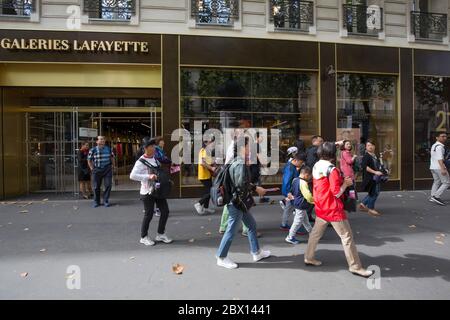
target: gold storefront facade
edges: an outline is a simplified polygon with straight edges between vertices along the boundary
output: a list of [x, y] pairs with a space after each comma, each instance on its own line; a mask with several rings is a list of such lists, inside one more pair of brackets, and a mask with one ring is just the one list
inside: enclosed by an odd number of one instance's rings
[[[427, 188], [431, 181], [426, 166], [426, 151], [434, 123], [424, 123], [428, 109], [426, 97], [418, 97], [413, 84], [431, 87], [438, 83], [443, 94], [441, 115], [445, 111], [450, 71], [450, 53], [443, 51], [319, 42], [206, 36], [98, 32], [3, 30], [0, 36], [0, 132], [0, 199], [35, 192], [58, 192], [77, 193], [77, 154], [80, 143], [87, 140], [93, 146], [96, 135], [105, 135], [116, 152], [119, 171], [114, 175], [113, 190], [137, 190], [138, 186], [127, 179], [140, 141], [144, 135], [164, 136], [167, 155], [178, 141], [171, 141], [171, 132], [182, 127], [194, 134], [194, 121], [202, 120], [202, 131], [212, 128], [220, 129], [236, 126], [279, 128], [282, 134], [280, 142], [280, 172], [284, 164], [286, 150], [300, 134], [308, 146], [311, 135], [320, 134], [328, 141], [348, 137], [357, 147], [364, 138], [378, 138], [378, 152], [390, 156], [389, 163], [393, 173], [384, 190]], [[171, 197], [197, 197], [202, 191], [196, 180], [196, 165], [183, 165], [180, 173], [172, 176], [175, 183]], [[279, 175], [263, 177], [263, 183], [270, 186], [279, 184]], [[438, 129], [449, 131], [449, 121], [436, 118]], [[426, 125], [426, 135], [420, 129]]]
[[117, 170], [114, 175], [114, 190], [135, 190], [137, 186], [129, 181], [128, 175], [135, 160], [141, 138], [147, 135], [156, 136], [162, 133], [161, 91], [162, 85], [161, 58], [161, 35], [146, 36], [118, 34], [112, 37], [122, 41], [102, 41], [104, 34], [57, 32], [50, 34], [40, 32], [36, 35], [30, 31], [20, 32], [15, 31], [1, 38], [2, 62], [0, 66], [0, 86], [2, 115], [1, 164], [1, 198], [37, 192], [78, 193], [78, 154], [80, 145], [84, 142], [95, 145], [96, 135], [104, 135], [116, 153]]

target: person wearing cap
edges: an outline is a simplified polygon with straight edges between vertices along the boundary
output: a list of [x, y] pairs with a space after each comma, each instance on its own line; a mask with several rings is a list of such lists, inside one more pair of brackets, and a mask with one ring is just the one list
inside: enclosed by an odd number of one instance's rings
[[201, 198], [194, 206], [198, 214], [201, 215], [208, 213], [212, 213], [216, 212], [212, 209], [209, 209], [210, 195], [210, 191], [212, 184], [212, 175], [215, 171], [214, 162], [211, 156], [211, 151], [214, 145], [214, 136], [204, 137], [203, 146], [199, 152], [198, 161], [198, 179], [203, 186], [203, 194]]
[[144, 217], [142, 222], [140, 243], [148, 246], [152, 246], [156, 243], [149, 237], [148, 232], [150, 223], [153, 217], [155, 204], [157, 205], [160, 211], [160, 216], [157, 233], [155, 241], [159, 242], [170, 243], [173, 241], [165, 233], [166, 226], [169, 214], [169, 207], [166, 199], [156, 198], [151, 195], [152, 191], [155, 186], [154, 181], [158, 181], [158, 176], [151, 171], [150, 167], [160, 167], [160, 163], [155, 157], [155, 147], [156, 143], [155, 139], [149, 139], [143, 143], [145, 153], [137, 160], [130, 174], [130, 179], [132, 180], [141, 182], [140, 195], [144, 205]]

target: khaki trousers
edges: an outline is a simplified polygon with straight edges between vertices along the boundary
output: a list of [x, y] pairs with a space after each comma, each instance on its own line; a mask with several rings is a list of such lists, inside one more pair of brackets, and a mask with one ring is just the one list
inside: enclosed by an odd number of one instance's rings
[[[332, 226], [341, 239], [347, 261], [350, 269], [354, 270], [358, 270], [362, 268], [360, 260], [353, 237], [352, 231], [348, 220], [344, 220], [337, 222], [331, 222]], [[328, 222], [316, 216], [315, 224], [310, 234], [306, 250], [305, 256], [305, 260], [314, 260], [315, 253], [317, 245], [323, 234], [327, 228]]]

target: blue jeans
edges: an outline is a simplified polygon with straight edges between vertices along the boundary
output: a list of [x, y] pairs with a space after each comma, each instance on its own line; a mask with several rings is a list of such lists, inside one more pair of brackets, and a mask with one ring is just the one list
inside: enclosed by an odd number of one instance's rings
[[373, 195], [368, 194], [362, 201], [362, 203], [368, 207], [370, 209], [375, 209], [375, 203], [379, 195], [380, 191], [380, 185], [378, 182], [375, 187], [375, 191], [374, 191]]
[[260, 251], [259, 244], [257, 239], [256, 224], [255, 220], [249, 212], [245, 213], [240, 210], [231, 204], [227, 205], [229, 215], [227, 228], [224, 234], [217, 252], [217, 256], [221, 258], [227, 257], [230, 246], [242, 220], [248, 228], [248, 236], [250, 248], [252, 254], [256, 254]]

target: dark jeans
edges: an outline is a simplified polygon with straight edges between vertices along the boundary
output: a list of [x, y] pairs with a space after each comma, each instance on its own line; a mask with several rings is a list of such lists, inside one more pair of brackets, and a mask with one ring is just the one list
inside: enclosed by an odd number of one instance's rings
[[209, 207], [210, 197], [210, 190], [212, 186], [212, 182], [211, 177], [210, 179], [202, 180], [200, 180], [204, 187], [204, 193], [202, 197], [199, 201], [199, 202], [204, 208], [208, 208]]
[[378, 183], [376, 183], [375, 187], [374, 185], [374, 190], [365, 197], [362, 201], [362, 203], [368, 207], [370, 209], [375, 209], [375, 204], [380, 192], [380, 184]]
[[158, 234], [164, 234], [167, 221], [168, 220], [169, 212], [168, 204], [166, 199], [157, 199], [149, 195], [144, 195], [146, 196], [141, 196], [144, 204], [144, 211], [145, 211], [141, 229], [141, 238], [147, 237], [148, 233], [149, 225], [153, 217], [155, 204], [156, 203], [161, 213], [159, 221], [158, 230]]
[[108, 202], [109, 200], [112, 184], [112, 168], [113, 167], [109, 166], [104, 168], [95, 168], [92, 172], [92, 180], [94, 192], [94, 202], [100, 205], [100, 194], [102, 182], [103, 180], [104, 186], [104, 192], [103, 194], [104, 202]]

